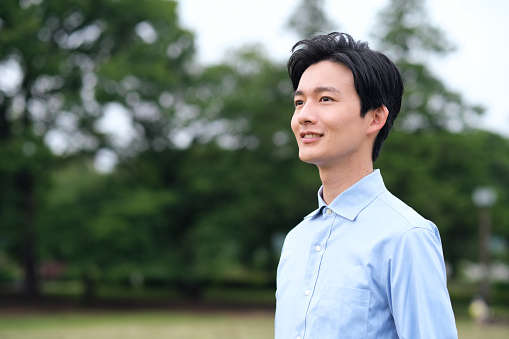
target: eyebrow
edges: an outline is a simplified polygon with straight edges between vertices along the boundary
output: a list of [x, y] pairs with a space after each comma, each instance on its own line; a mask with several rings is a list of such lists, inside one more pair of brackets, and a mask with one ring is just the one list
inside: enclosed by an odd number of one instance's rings
[[[316, 87], [313, 91], [314, 93], [331, 92], [339, 94], [341, 94], [341, 93], [337, 88], [330, 86], [318, 86], [320, 87]], [[296, 90], [293, 96], [303, 95], [304, 94], [302, 91], [298, 90]]]

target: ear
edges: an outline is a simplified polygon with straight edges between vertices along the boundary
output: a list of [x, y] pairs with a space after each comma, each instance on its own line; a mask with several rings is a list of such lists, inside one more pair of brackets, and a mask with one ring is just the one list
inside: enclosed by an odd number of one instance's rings
[[378, 108], [370, 111], [368, 116], [370, 120], [369, 125], [367, 130], [367, 134], [377, 133], [385, 124], [389, 114], [389, 112], [386, 106], [384, 105], [383, 105]]

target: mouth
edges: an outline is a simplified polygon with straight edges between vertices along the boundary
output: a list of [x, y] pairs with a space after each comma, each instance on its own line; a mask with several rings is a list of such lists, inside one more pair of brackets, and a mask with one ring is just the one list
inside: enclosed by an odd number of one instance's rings
[[302, 142], [307, 144], [310, 143], [316, 142], [318, 140], [322, 137], [323, 137], [323, 134], [321, 134], [313, 132], [304, 132], [300, 134]]
[[303, 134], [302, 137], [304, 139], [311, 139], [318, 138], [324, 135], [313, 133], [305, 133], [307, 134]]

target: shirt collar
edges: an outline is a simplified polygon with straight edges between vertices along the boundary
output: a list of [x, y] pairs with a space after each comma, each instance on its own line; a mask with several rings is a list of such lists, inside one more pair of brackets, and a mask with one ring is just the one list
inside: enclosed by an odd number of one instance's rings
[[[377, 169], [360, 180], [336, 197], [328, 207], [335, 213], [353, 221], [361, 211], [379, 195], [386, 190], [380, 171]], [[318, 200], [319, 208], [311, 214], [316, 214], [317, 212], [321, 211], [323, 207], [328, 205], [322, 200], [323, 185], [318, 192]]]

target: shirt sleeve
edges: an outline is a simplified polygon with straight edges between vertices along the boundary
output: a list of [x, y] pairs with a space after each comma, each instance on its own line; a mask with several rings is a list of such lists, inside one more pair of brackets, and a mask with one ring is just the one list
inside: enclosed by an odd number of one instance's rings
[[387, 289], [389, 304], [395, 323], [397, 332], [400, 339], [448, 339], [458, 338], [455, 320], [447, 288], [445, 267], [443, 257], [440, 237], [435, 226], [431, 224], [432, 228], [414, 228], [403, 234], [397, 243], [390, 258], [388, 266], [389, 271]]

